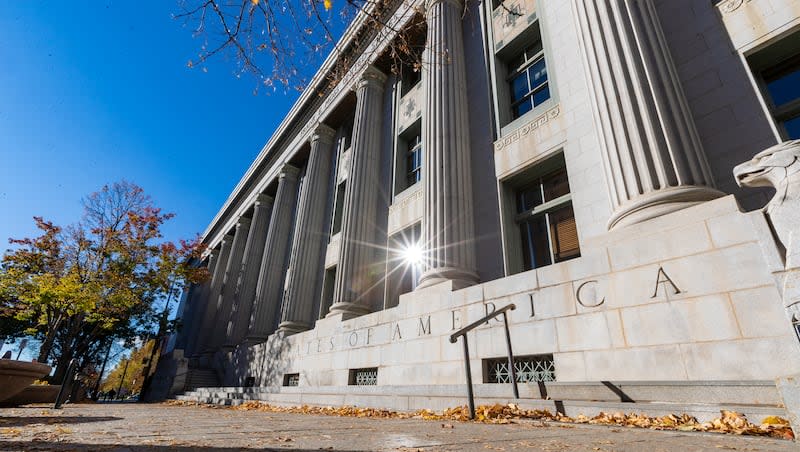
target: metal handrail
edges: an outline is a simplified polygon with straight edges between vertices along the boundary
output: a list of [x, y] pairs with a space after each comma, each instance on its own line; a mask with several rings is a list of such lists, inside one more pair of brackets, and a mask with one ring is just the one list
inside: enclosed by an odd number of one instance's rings
[[514, 397], [515, 399], [519, 399], [519, 393], [517, 383], [515, 366], [510, 337], [510, 333], [508, 324], [507, 311], [516, 309], [516, 305], [512, 303], [503, 307], [460, 329], [451, 335], [449, 339], [451, 343], [456, 343], [459, 336], [463, 337], [463, 343], [467, 384], [470, 419], [475, 419], [475, 413], [474, 396], [472, 384], [471, 367], [469, 357], [469, 349], [467, 337], [467, 333], [472, 330], [494, 318], [502, 315], [504, 323], [505, 335], [508, 353], [508, 360]]

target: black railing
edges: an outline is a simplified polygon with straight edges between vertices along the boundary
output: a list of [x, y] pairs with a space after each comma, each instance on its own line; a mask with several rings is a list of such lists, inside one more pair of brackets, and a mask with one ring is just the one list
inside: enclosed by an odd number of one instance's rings
[[475, 419], [475, 413], [474, 395], [473, 391], [470, 360], [469, 355], [469, 349], [467, 337], [468, 332], [496, 317], [502, 315], [503, 317], [508, 356], [509, 371], [510, 371], [514, 398], [519, 400], [519, 393], [517, 383], [515, 366], [511, 342], [507, 316], [506, 311], [517, 309], [513, 303], [495, 311], [457, 331], [450, 336], [450, 343], [456, 343], [460, 335], [463, 339], [463, 345], [465, 361], [465, 368], [467, 381], [468, 399], [470, 415], [470, 419]]

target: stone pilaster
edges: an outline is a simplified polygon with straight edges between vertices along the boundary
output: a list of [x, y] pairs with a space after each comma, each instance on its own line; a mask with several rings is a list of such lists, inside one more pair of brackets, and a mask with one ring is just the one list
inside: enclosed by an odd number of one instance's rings
[[604, 157], [607, 180], [614, 211], [608, 223], [609, 229], [643, 221], [722, 196], [713, 186], [713, 181], [697, 131], [670, 54], [652, 0], [616, 0], [610, 1], [572, 0], [577, 17], [594, 112]]
[[425, 255], [424, 270], [418, 287], [424, 287], [451, 279], [459, 288], [477, 283], [473, 209], [471, 173], [471, 158], [467, 92], [462, 23], [463, 3], [459, 0], [428, 0], [426, 18], [428, 26], [426, 47], [423, 56], [423, 79], [426, 103], [422, 118], [424, 205], [421, 236]]
[[280, 308], [283, 293], [292, 228], [292, 223], [297, 202], [297, 186], [299, 169], [291, 165], [286, 164], [281, 170], [279, 177], [278, 186], [268, 231], [266, 243], [261, 263], [254, 303], [248, 329], [247, 340], [253, 342], [263, 342], [274, 331], [277, 312]]
[[218, 257], [214, 269], [206, 301], [201, 329], [198, 331], [194, 353], [196, 355], [201, 353], [210, 347], [211, 334], [214, 328], [214, 322], [217, 314], [219, 296], [221, 291], [227, 265], [230, 257], [231, 247], [234, 239], [233, 235], [227, 235], [222, 238]]
[[236, 224], [234, 237], [229, 258], [226, 267], [221, 291], [219, 297], [217, 313], [214, 323], [212, 336], [210, 340], [211, 352], [225, 344], [227, 326], [234, 298], [236, 285], [241, 268], [251, 220], [245, 217], [240, 217]]
[[287, 276], [288, 281], [281, 311], [281, 322], [278, 329], [287, 334], [291, 334], [309, 329], [314, 322], [313, 306], [320, 293], [320, 284], [323, 274], [323, 256], [327, 237], [328, 221], [326, 205], [331, 178], [332, 149], [335, 130], [321, 123], [311, 137], [311, 148], [305, 175], [302, 183], [290, 260], [290, 270]]
[[196, 284], [190, 284], [182, 295], [182, 300], [179, 306], [178, 318], [180, 318], [180, 327], [177, 331], [175, 343], [175, 348], [184, 350], [185, 352], [192, 324], [192, 318], [197, 309], [197, 304], [201, 289], [201, 286]]
[[[189, 357], [195, 355], [197, 339], [200, 334], [205, 313], [209, 308], [209, 292], [211, 285], [211, 278], [210, 278], [197, 288], [196, 295], [193, 294], [189, 301], [195, 306], [192, 307], [190, 325], [183, 325], [186, 330], [186, 343], [184, 356]], [[217, 260], [218, 251], [212, 249], [206, 261], [206, 267], [210, 275], [213, 277]]]
[[344, 314], [347, 318], [371, 312], [369, 294], [377, 281], [376, 248], [376, 221], [379, 187], [385, 185], [379, 180], [380, 168], [380, 153], [383, 107], [383, 94], [386, 75], [370, 65], [355, 86], [357, 99], [352, 141], [350, 166], [345, 193], [341, 235], [333, 302], [329, 315]]
[[244, 258], [242, 262], [242, 266], [236, 286], [236, 292], [227, 330], [226, 346], [234, 347], [242, 341], [247, 333], [259, 275], [274, 201], [273, 197], [259, 193], [254, 204], [253, 216], [244, 252]]

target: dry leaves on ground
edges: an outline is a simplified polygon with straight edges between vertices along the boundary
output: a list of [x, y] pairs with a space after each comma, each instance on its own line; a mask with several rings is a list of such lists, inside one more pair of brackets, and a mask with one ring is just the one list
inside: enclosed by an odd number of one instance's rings
[[[722, 410], [720, 417], [707, 422], [700, 422], [695, 418], [686, 414], [654, 417], [633, 413], [601, 413], [593, 417], [581, 415], [573, 418], [546, 410], [526, 410], [515, 404], [477, 406], [475, 421], [484, 423], [505, 424], [521, 420], [541, 420], [567, 423], [609, 425], [644, 428], [656, 430], [671, 430], [726, 433], [730, 434], [768, 436], [784, 439], [794, 439], [788, 420], [775, 416], [768, 416], [759, 424], [753, 424], [742, 414], [734, 411]], [[347, 406], [340, 407], [296, 406], [276, 406], [257, 401], [251, 401], [229, 408], [234, 410], [324, 415], [346, 417], [374, 418], [417, 419], [444, 421], [469, 421], [469, 409], [465, 406], [451, 408], [438, 413], [428, 409], [424, 409], [413, 412], [400, 412], [388, 410]], [[199, 405], [193, 402], [172, 400], [164, 403], [171, 405]], [[216, 407], [213, 405], [200, 405], [208, 407]]]

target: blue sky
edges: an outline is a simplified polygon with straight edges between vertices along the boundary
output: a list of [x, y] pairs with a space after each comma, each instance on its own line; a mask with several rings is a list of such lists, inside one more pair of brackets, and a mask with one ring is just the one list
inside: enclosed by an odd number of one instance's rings
[[80, 198], [110, 182], [124, 178], [141, 185], [160, 207], [177, 215], [164, 229], [167, 239], [186, 238], [203, 231], [296, 99], [297, 92], [252, 95], [256, 82], [250, 77], [235, 78], [235, 62], [225, 58], [217, 58], [208, 65], [208, 72], [187, 68], [186, 62], [196, 57], [201, 44], [182, 23], [170, 17], [179, 10], [175, 0], [66, 2], [0, 1], [0, 175], [0, 240], [4, 251], [7, 237], [29, 236], [36, 232], [31, 217], [38, 214], [63, 225], [76, 221], [80, 215]]

